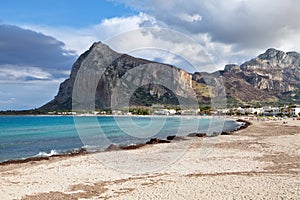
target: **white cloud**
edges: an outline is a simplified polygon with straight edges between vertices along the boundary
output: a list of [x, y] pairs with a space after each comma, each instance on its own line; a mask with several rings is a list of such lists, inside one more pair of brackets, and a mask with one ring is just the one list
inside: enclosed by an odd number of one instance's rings
[[26, 28], [40, 32], [54, 37], [59, 40], [63, 41], [65, 45], [67, 50], [75, 50], [78, 56], [85, 51], [95, 42], [106, 40], [119, 34], [125, 32], [138, 29], [140, 25], [146, 22], [155, 23], [155, 19], [145, 14], [141, 13], [138, 15], [127, 17], [117, 17], [108, 19], [104, 19], [98, 24], [92, 26], [76, 29], [68, 27], [52, 27], [36, 25], [26, 24], [28, 25], [20, 25], [21, 27]]
[[[211, 63], [210, 59], [198, 43], [191, 44], [192, 38], [181, 33], [173, 34], [176, 32], [172, 30], [163, 29], [163, 31], [157, 31], [145, 33], [145, 29], [142, 27], [159, 27], [154, 17], [141, 13], [139, 15], [127, 17], [120, 17], [102, 20], [100, 24], [75, 30], [67, 27], [48, 27], [33, 25], [23, 25], [22, 27], [31, 29], [55, 37], [55, 38], [64, 42], [67, 49], [75, 50], [78, 55], [87, 50], [93, 42], [102, 41], [118, 52], [125, 53], [151, 60], [158, 59], [163, 62], [181, 67], [184, 62], [179, 57], [190, 60], [201, 70], [215, 71], [217, 69], [206, 64]], [[186, 15], [183, 16], [188, 20], [196, 21], [201, 20], [201, 16], [197, 15]], [[160, 53], [153, 57], [152, 53], [158, 49]], [[192, 72], [196, 70], [187, 67], [186, 70]], [[152, 52], [143, 50], [152, 48]], [[164, 53], [162, 54], [160, 50], [171, 53]]]
[[284, 1], [278, 0], [230, 0], [226, 1], [210, 0], [206, 1], [192, 0], [188, 1], [176, 0], [167, 0], [163, 1], [157, 0], [146, 0], [142, 1], [136, 0], [115, 0], [154, 17], [158, 24], [163, 24], [170, 28], [186, 33], [193, 37], [197, 37], [200, 35], [208, 35], [209, 39], [202, 45], [211, 47], [216, 50], [211, 52], [212, 56], [222, 58], [223, 61], [217, 63], [222, 63], [234, 61], [241, 62], [249, 59], [268, 48], [273, 47], [287, 51], [295, 50], [300, 52], [300, 43], [299, 39], [300, 31], [300, 25], [299, 21], [300, 15], [300, 2], [297, 0], [288, 0]]
[[47, 72], [42, 70], [41, 68], [35, 67], [22, 66], [8, 65], [1, 65], [0, 68], [0, 82], [20, 81], [41, 80], [49, 80], [53, 78], [51, 74]]
[[[153, 60], [153, 59], [180, 67], [182, 67], [183, 60], [188, 61], [191, 65], [183, 65], [188, 67], [187, 68], [183, 67], [190, 72], [199, 71], [214, 71], [218, 68], [215, 66], [206, 50], [199, 43], [189, 36], [179, 32], [170, 29], [154, 28], [141, 28], [139, 29], [122, 33], [105, 41], [110, 47], [119, 52], [130, 54], [134, 56], [148, 59]], [[192, 64], [193, 68], [190, 67]]]
[[198, 14], [194, 14], [192, 15], [185, 13], [182, 15], [181, 14], [181, 18], [186, 21], [189, 22], [198, 22], [202, 20], [202, 16]]
[[[135, 16], [121, 18], [103, 19], [100, 24], [75, 30], [73, 29], [62, 27], [55, 28], [51, 27], [45, 27], [30, 25], [22, 26], [52, 36], [64, 42], [67, 49], [71, 49], [76, 51], [78, 55], [87, 50], [94, 41], [102, 41], [118, 52], [125, 53], [151, 60], [156, 59], [166, 63], [180, 67], [184, 66], [183, 68], [190, 72], [199, 71], [214, 71], [223, 68], [227, 60], [228, 53], [232, 46], [217, 42], [213, 42], [210, 36], [205, 33], [190, 35], [178, 32], [171, 29], [159, 29], [160, 24], [152, 17], [142, 13]], [[195, 15], [185, 15], [186, 20], [200, 20], [201, 16]], [[194, 69], [182, 62], [183, 59], [191, 61], [194, 65]], [[169, 53], [160, 53], [153, 58], [154, 49], [158, 50], [162, 50]], [[146, 27], [153, 27], [157, 28], [150, 31]], [[143, 50], [152, 48], [152, 53]], [[174, 55], [170, 56], [170, 51]], [[179, 56], [183, 58], [178, 60]]]

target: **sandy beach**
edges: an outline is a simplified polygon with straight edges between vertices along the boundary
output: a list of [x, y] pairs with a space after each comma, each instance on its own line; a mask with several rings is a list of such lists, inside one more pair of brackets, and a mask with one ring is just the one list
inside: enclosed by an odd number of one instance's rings
[[264, 121], [250, 120], [251, 124], [248, 128], [237, 131], [230, 135], [223, 135], [216, 137], [196, 137], [178, 141], [176, 140], [168, 144], [147, 145], [134, 150], [115, 151], [69, 157], [54, 157], [47, 160], [35, 161], [19, 164], [12, 164], [0, 166], [0, 199], [46, 199], [163, 199], [293, 199], [300, 199], [300, 120], [285, 119], [286, 123], [282, 121]]

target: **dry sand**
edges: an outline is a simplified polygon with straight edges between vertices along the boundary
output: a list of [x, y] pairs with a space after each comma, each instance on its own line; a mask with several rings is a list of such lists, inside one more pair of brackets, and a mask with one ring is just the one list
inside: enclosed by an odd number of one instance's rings
[[0, 166], [0, 199], [111, 199], [241, 199], [300, 199], [300, 120], [287, 119], [288, 123], [283, 125], [283, 121], [251, 121], [252, 125], [246, 129], [240, 130], [231, 135], [225, 135], [209, 138], [192, 138], [182, 141], [168, 144], [148, 145], [136, 150], [109, 152], [68, 157], [58, 157], [42, 161]]

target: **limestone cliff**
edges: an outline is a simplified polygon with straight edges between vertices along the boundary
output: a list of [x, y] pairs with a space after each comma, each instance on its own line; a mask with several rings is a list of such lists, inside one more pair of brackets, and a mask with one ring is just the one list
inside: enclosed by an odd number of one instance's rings
[[[268, 49], [266, 52], [251, 60], [246, 62], [240, 66], [235, 65], [235, 66], [230, 65], [226, 66], [223, 75], [225, 81], [227, 85], [232, 85], [228, 89], [228, 93], [230, 96], [239, 98], [245, 101], [254, 100], [263, 100], [266, 98], [276, 98], [280, 100], [294, 96], [299, 92], [300, 86], [300, 54], [295, 52], [290, 52], [286, 53], [275, 49]], [[245, 93], [251, 91], [251, 95], [236, 95], [233, 90], [240, 90], [240, 92]], [[293, 99], [296, 101], [300, 99]]]
[[[90, 49], [80, 56], [73, 66], [70, 77], [61, 84], [57, 96], [51, 101], [39, 109], [49, 110], [68, 110], [72, 109], [72, 103], [83, 104], [87, 105], [95, 103], [95, 108], [110, 108], [115, 100], [119, 101], [113, 106], [129, 106], [126, 104], [135, 105], [150, 105], [154, 103], [173, 104], [179, 104], [178, 99], [189, 99], [193, 97], [192, 82], [192, 75], [183, 70], [177, 68], [173, 66], [137, 58], [124, 54], [120, 54], [112, 50], [105, 44], [99, 42], [93, 44]], [[93, 98], [88, 97], [87, 102], [74, 102], [74, 97], [80, 101], [85, 101], [85, 96], [92, 93], [96, 96]], [[75, 89], [74, 87], [76, 81], [79, 83]], [[117, 96], [117, 98], [111, 99]]]

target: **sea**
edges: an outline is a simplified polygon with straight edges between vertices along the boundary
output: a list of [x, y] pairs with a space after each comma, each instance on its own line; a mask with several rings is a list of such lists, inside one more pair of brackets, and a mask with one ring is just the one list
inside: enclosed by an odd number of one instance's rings
[[210, 134], [234, 130], [240, 127], [242, 123], [231, 120], [220, 118], [189, 116], [0, 116], [0, 162], [11, 160], [19, 160], [34, 157], [42, 157], [69, 153], [77, 151], [84, 148], [91, 152], [96, 151], [104, 151], [110, 144], [123, 145], [142, 144], [148, 141], [152, 138], [159, 138], [164, 139], [168, 136], [173, 135], [185, 136], [190, 133], [198, 132]]

